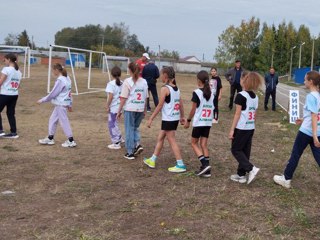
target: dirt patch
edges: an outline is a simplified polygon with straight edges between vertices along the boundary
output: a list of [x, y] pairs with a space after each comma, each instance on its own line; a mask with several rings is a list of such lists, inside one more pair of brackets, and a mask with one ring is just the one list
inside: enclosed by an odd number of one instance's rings
[[[309, 149], [303, 156], [292, 183], [294, 189], [286, 190], [273, 184], [272, 175], [281, 173], [290, 153], [297, 129], [294, 125], [284, 124], [285, 131], [279, 131], [279, 125], [264, 124], [281, 122], [285, 114], [280, 112], [264, 111], [261, 104], [257, 116], [257, 127], [254, 136], [251, 161], [262, 169], [256, 180], [250, 185], [240, 185], [230, 181], [228, 177], [236, 171], [237, 164], [230, 152], [230, 142], [227, 138], [233, 115], [227, 108], [229, 87], [227, 82], [223, 81], [223, 98], [220, 104], [220, 121], [212, 127], [209, 144], [213, 170], [211, 179], [200, 179], [192, 173], [200, 166], [190, 146], [191, 129], [184, 130], [180, 125], [176, 135], [188, 169], [187, 173], [178, 175], [167, 172], [167, 168], [174, 164], [174, 158], [167, 142], [154, 170], [146, 168], [141, 160], [152, 154], [160, 125], [160, 115], [155, 121], [151, 129], [147, 129], [145, 119], [141, 126], [142, 143], [145, 151], [134, 162], [122, 158], [126, 150], [110, 151], [106, 145], [110, 143], [106, 127], [105, 96], [103, 92], [85, 95], [74, 96], [74, 112], [69, 114], [77, 146], [73, 149], [63, 149], [60, 144], [66, 140], [60, 127], [55, 138], [56, 144], [52, 146], [40, 146], [37, 141], [47, 135], [47, 122], [52, 110], [51, 104], [37, 105], [36, 101], [46, 94], [47, 74], [46, 67], [32, 67], [31, 78], [23, 81], [16, 111], [19, 139], [13, 140], [0, 139], [0, 192], [11, 190], [16, 194], [8, 196], [0, 195], [0, 239], [79, 239], [83, 240], [104, 239], [320, 239], [318, 210], [320, 206], [319, 191], [320, 175]], [[194, 75], [178, 75], [177, 79], [188, 114], [192, 90], [196, 88], [196, 80]], [[107, 77], [101, 77], [101, 81], [94, 80], [95, 86], [104, 86]], [[85, 89], [86, 81], [79, 78], [79, 88]], [[9, 129], [6, 117], [2, 112], [3, 121], [5, 129]], [[85, 79], [85, 70], [80, 75]], [[264, 100], [260, 96], [260, 104]]]

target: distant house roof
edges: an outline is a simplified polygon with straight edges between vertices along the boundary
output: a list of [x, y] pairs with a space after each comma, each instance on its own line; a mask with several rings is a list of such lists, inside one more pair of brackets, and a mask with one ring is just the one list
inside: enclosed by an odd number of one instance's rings
[[180, 58], [180, 61], [191, 62], [201, 63], [201, 62], [197, 57], [193, 56], [187, 56], [183, 58]]
[[15, 53], [20, 54], [18, 53], [23, 53], [26, 52], [22, 49], [18, 49], [14, 48], [15, 49], [11, 49], [5, 48], [7, 49], [1, 49], [0, 52], [9, 53]]

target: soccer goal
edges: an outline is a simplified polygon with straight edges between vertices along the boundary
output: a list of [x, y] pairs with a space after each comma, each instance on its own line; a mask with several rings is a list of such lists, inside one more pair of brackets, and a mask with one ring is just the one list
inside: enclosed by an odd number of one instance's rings
[[110, 71], [114, 66], [118, 66], [121, 70], [122, 72], [126, 72], [127, 75], [129, 75], [128, 64], [129, 66], [130, 60], [128, 57], [120, 56], [112, 56], [108, 55], [103, 57], [103, 67], [102, 65], [103, 72], [104, 72], [108, 73], [109, 79], [110, 82], [111, 78]]
[[77, 95], [91, 93], [105, 91], [105, 87], [108, 79], [110, 81], [110, 76], [109, 71], [105, 72], [101, 69], [100, 63], [99, 65], [99, 60], [103, 59], [105, 65], [108, 66], [108, 59], [106, 53], [98, 51], [70, 47], [57, 45], [50, 45], [49, 53], [48, 80], [47, 91], [50, 92], [51, 82], [51, 77], [52, 65], [56, 56], [60, 56], [60, 63], [61, 61], [61, 57], [64, 61], [63, 65], [68, 68], [68, 74], [73, 82], [75, 91], [72, 94]]
[[[31, 52], [30, 47], [22, 46], [1, 45], [0, 45], [0, 54], [3, 53], [3, 54], [12, 53], [16, 54], [18, 57], [18, 64], [21, 63], [23, 64], [22, 78], [30, 78], [30, 70]], [[19, 59], [22, 58], [22, 61]]]

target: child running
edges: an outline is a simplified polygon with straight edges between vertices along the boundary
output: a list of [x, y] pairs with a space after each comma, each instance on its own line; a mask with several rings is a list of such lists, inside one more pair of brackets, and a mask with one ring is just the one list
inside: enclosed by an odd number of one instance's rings
[[[236, 109], [229, 135], [229, 137], [232, 141], [231, 151], [233, 155], [239, 163], [236, 175], [231, 175], [230, 179], [237, 182], [250, 184], [256, 176], [260, 169], [254, 166], [250, 161], [250, 155], [252, 142], [252, 138], [254, 133], [255, 127], [256, 111], [258, 107], [258, 98], [254, 91], [258, 89], [262, 82], [261, 77], [258, 73], [252, 72], [244, 72], [241, 77], [240, 83], [243, 90], [237, 94], [235, 101]], [[247, 180], [246, 176], [247, 172], [249, 175]]]
[[122, 138], [120, 128], [119, 130], [118, 122], [116, 118], [118, 110], [120, 103], [120, 97], [122, 85], [122, 81], [120, 80], [121, 74], [121, 69], [116, 66], [111, 69], [111, 74], [114, 79], [108, 83], [106, 88], [106, 92], [108, 96], [106, 107], [106, 110], [108, 114], [108, 127], [112, 143], [112, 144], [108, 145], [109, 150], [110, 149], [120, 149], [121, 147]]
[[220, 78], [217, 73], [217, 68], [213, 67], [211, 69], [211, 76], [210, 85], [212, 93], [214, 96], [214, 110], [213, 114], [214, 118], [213, 123], [218, 123], [219, 115], [218, 102], [221, 100], [222, 96], [222, 83]]
[[36, 102], [39, 104], [50, 101], [55, 106], [49, 120], [49, 130], [48, 137], [39, 140], [39, 143], [43, 145], [51, 145], [55, 144], [54, 137], [57, 128], [58, 122], [59, 122], [65, 134], [68, 139], [62, 145], [62, 147], [70, 148], [78, 146], [74, 140], [71, 128], [67, 114], [67, 109], [70, 113], [72, 110], [71, 81], [69, 77], [67, 76], [67, 72], [65, 68], [63, 68], [61, 64], [57, 63], [53, 65], [53, 73], [57, 78], [54, 86], [51, 92], [46, 96]]
[[135, 63], [131, 62], [128, 66], [129, 72], [131, 77], [125, 79], [122, 88], [120, 98], [120, 104], [117, 115], [117, 120], [119, 120], [122, 113], [122, 108], [124, 108], [124, 113], [125, 135], [125, 145], [128, 152], [124, 155], [125, 159], [134, 160], [136, 156], [142, 152], [143, 148], [140, 143], [140, 136], [139, 127], [142, 120], [146, 113], [146, 100], [148, 97], [148, 86], [146, 80], [140, 77], [139, 78], [140, 72], [139, 66]]
[[179, 123], [184, 124], [184, 114], [183, 105], [182, 101], [180, 97], [180, 91], [176, 85], [175, 76], [175, 72], [173, 67], [164, 67], [161, 71], [160, 77], [162, 81], [165, 85], [161, 89], [159, 103], [147, 123], [147, 126], [150, 128], [153, 120], [161, 110], [162, 114], [162, 122], [161, 129], [159, 133], [156, 146], [153, 154], [150, 158], [146, 158], [143, 160], [145, 164], [151, 168], [155, 168], [156, 161], [163, 147], [166, 136], [175, 156], [176, 160], [176, 166], [168, 168], [168, 171], [175, 173], [180, 173], [186, 171], [186, 167], [182, 159], [180, 149], [176, 141], [175, 134], [177, 128]]
[[301, 125], [295, 140], [290, 158], [284, 171], [284, 175], [275, 175], [273, 178], [274, 182], [286, 188], [291, 188], [291, 180], [296, 169], [298, 165], [300, 158], [304, 151], [309, 144], [314, 157], [320, 168], [320, 144], [319, 140], [320, 132], [320, 96], [319, 92], [320, 82], [320, 76], [318, 72], [314, 71], [309, 71], [306, 75], [304, 79], [304, 86], [311, 91], [306, 97], [305, 104], [303, 108], [303, 119], [296, 120], [296, 124]]
[[[4, 62], [6, 66], [2, 69], [0, 77], [0, 135], [4, 138], [18, 138], [19, 136], [17, 133], [15, 113], [15, 109], [18, 98], [18, 91], [20, 84], [22, 76], [17, 63], [17, 58], [14, 54], [10, 53], [4, 56]], [[4, 108], [6, 106], [6, 112], [10, 127], [10, 133], [5, 133], [3, 129], [1, 114]]]
[[[194, 90], [192, 98], [192, 107], [190, 111], [189, 115], [185, 124], [185, 128], [189, 128], [192, 117], [193, 119], [193, 127], [191, 144], [194, 152], [197, 156], [201, 164], [199, 171], [196, 171], [195, 174], [202, 177], [211, 177], [211, 166], [209, 165], [209, 161], [208, 140], [209, 135], [213, 120], [214, 102], [214, 96], [211, 91], [209, 83], [209, 74], [205, 71], [200, 71], [197, 75], [197, 81], [198, 89]], [[200, 147], [199, 144], [199, 139], [200, 141]]]

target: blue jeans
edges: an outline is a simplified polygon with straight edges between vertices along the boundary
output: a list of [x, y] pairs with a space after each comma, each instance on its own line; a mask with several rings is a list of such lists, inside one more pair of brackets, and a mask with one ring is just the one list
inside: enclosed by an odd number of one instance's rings
[[292, 179], [295, 170], [298, 165], [301, 156], [307, 146], [310, 145], [313, 155], [315, 159], [319, 166], [320, 168], [320, 149], [315, 146], [313, 141], [313, 137], [307, 135], [299, 131], [296, 137], [293, 147], [290, 159], [289, 160], [284, 172], [285, 179], [288, 180]]
[[127, 153], [131, 154], [133, 153], [135, 148], [140, 142], [140, 134], [139, 129], [138, 129], [142, 120], [144, 116], [144, 112], [136, 112], [124, 111], [124, 115], [125, 133], [125, 144], [127, 151]]

